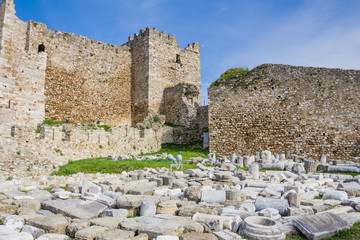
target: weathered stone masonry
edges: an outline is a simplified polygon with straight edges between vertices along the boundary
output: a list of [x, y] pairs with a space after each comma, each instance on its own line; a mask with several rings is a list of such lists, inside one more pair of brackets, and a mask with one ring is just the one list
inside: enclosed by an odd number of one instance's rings
[[201, 83], [200, 70], [200, 51], [198, 43], [190, 44], [184, 49], [180, 48], [174, 36], [149, 28], [129, 37], [129, 41], [121, 46], [107, 44], [74, 34], [48, 29], [45, 24], [32, 21], [24, 22], [18, 19], [15, 14], [14, 0], [2, 0], [0, 14], [1, 52], [0, 61], [2, 68], [0, 101], [3, 107], [10, 107], [16, 112], [15, 116], [18, 120], [17, 124], [26, 124], [35, 126], [45, 118], [60, 121], [68, 119], [72, 122], [89, 123], [100, 121], [109, 125], [134, 125], [153, 112], [159, 113], [164, 103], [163, 93], [165, 88], [173, 86], [179, 83], [190, 83], [200, 88]]
[[[172, 128], [144, 129], [130, 128], [150, 116], [161, 114], [168, 115], [162, 106], [179, 109], [177, 106], [165, 103], [164, 90], [179, 84], [190, 84], [200, 89], [201, 85], [200, 66], [200, 49], [198, 43], [189, 44], [184, 50], [180, 48], [174, 36], [159, 31], [155, 28], [149, 28], [129, 37], [128, 42], [120, 46], [111, 45], [71, 33], [67, 33], [48, 29], [45, 24], [32, 21], [23, 22], [16, 16], [14, 0], [3, 0], [0, 4], [0, 170], [5, 172], [16, 166], [27, 169], [32, 162], [38, 162], [45, 166], [64, 164], [69, 160], [120, 154], [137, 154], [160, 150], [161, 143], [177, 142], [182, 143], [183, 139], [175, 135]], [[46, 119], [61, 121], [69, 120], [70, 124], [51, 128], [39, 134], [36, 129]], [[81, 123], [85, 125], [98, 121], [113, 127], [108, 131], [71, 125], [73, 123]], [[197, 93], [195, 101], [200, 103], [201, 96]], [[38, 168], [37, 174], [42, 174], [43, 168]]]
[[360, 156], [360, 71], [322, 68], [300, 67], [267, 64], [259, 66], [244, 76], [236, 76], [232, 79], [217, 81], [209, 91], [209, 115], [210, 151], [219, 154], [231, 154], [236, 151], [242, 154], [253, 154], [257, 151], [268, 149], [274, 152], [283, 152], [290, 149], [293, 153], [302, 154], [315, 157], [320, 154], [328, 154], [331, 158], [350, 159]]

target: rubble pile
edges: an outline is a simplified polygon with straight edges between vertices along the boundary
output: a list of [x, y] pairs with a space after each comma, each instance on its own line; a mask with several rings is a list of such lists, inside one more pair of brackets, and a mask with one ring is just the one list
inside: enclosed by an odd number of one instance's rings
[[[118, 174], [77, 174], [69, 176], [45, 176], [35, 179], [27, 178], [1, 182], [0, 187], [0, 223], [0, 239], [94, 239], [98, 240], [123, 239], [189, 240], [194, 239], [242, 239], [246, 237], [253, 239], [285, 239], [286, 235], [304, 234], [308, 239], [321, 239], [334, 235], [336, 231], [349, 228], [360, 219], [360, 176], [338, 174], [346, 172], [358, 173], [359, 165], [353, 162], [328, 161], [324, 155], [318, 161], [288, 154], [278, 155], [265, 151], [252, 156], [243, 156], [217, 157], [211, 153], [207, 159], [195, 158], [188, 161], [198, 164], [196, 169], [190, 169], [185, 172], [177, 171], [172, 172], [165, 168], [149, 168]], [[323, 171], [331, 173], [318, 173]]]

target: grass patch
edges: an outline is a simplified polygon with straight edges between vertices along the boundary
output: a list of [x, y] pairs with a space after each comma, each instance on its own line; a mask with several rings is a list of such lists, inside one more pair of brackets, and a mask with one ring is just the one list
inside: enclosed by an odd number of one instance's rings
[[161, 149], [157, 152], [152, 153], [148, 154], [140, 154], [140, 156], [146, 156], [159, 154], [166, 153], [171, 154], [175, 157], [176, 155], [181, 154], [183, 158], [183, 162], [184, 162], [194, 157], [200, 157], [207, 158], [209, 153], [209, 149], [196, 148], [192, 149], [191, 150], [191, 145], [185, 145], [167, 144], [163, 144]]
[[108, 131], [111, 127], [112, 126], [104, 125], [97, 125], [98, 128], [102, 128], [106, 131]]
[[[124, 171], [129, 171], [146, 168], [161, 168], [163, 167], [170, 168], [170, 161], [164, 159], [154, 160], [140, 160], [142, 161], [135, 160], [131, 160], [109, 161], [107, 157], [105, 158], [101, 158], [87, 159], [76, 161], [71, 161], [66, 165], [60, 167], [59, 171], [53, 173], [54, 175], [61, 176], [66, 176], [78, 173], [80, 172], [85, 173], [116, 173], [120, 173]], [[183, 170], [197, 168], [196, 164], [189, 164], [183, 163]]]
[[220, 81], [225, 79], [229, 79], [235, 77], [245, 75], [251, 71], [247, 68], [230, 68], [232, 69], [228, 69], [226, 72], [222, 74], [220, 78], [213, 82], [210, 86], [210, 88], [214, 87], [219, 86]]
[[[120, 173], [123, 171], [130, 171], [145, 168], [161, 168], [163, 167], [170, 168], [170, 161], [166, 159], [150, 160], [142, 160], [140, 161], [131, 159], [127, 160], [113, 161], [109, 161], [107, 156], [103, 158], [95, 158], [87, 159], [76, 161], [69, 161], [68, 165], [61, 166], [59, 170], [53, 173], [55, 175], [62, 175], [66, 176], [74, 174], [81, 172], [86, 173]], [[182, 146], [170, 144], [166, 144], [168, 145], [163, 145], [161, 150], [157, 152], [149, 154], [142, 154], [145, 155], [152, 155], [164, 153], [172, 154], [175, 156], [180, 153], [183, 157], [183, 170], [198, 168], [195, 164], [187, 164], [186, 160], [193, 157], [202, 157], [206, 158], [208, 154], [208, 149], [189, 149], [189, 146]]]
[[47, 125], [53, 127], [51, 126], [62, 125], [66, 123], [62, 121], [60, 121], [46, 120], [44, 120], [42, 124], [43, 125]]

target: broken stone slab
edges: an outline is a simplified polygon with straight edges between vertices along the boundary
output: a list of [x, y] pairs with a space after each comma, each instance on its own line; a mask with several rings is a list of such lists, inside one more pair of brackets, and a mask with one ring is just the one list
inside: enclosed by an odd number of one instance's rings
[[232, 231], [225, 229], [227, 230], [225, 230], [218, 232], [213, 232], [213, 233], [217, 238], [219, 240], [239, 240], [244, 239], [241, 236], [233, 232], [230, 232]]
[[166, 221], [166, 223], [178, 224], [180, 225], [184, 228], [184, 232], [193, 232], [202, 233], [204, 230], [203, 226], [195, 221], [188, 217], [173, 217]]
[[127, 209], [128, 210], [130, 215], [133, 215], [134, 211], [136, 211], [140, 210], [141, 202], [145, 201], [149, 198], [150, 198], [154, 201], [155, 205], [159, 203], [161, 198], [160, 196], [156, 196], [138, 195], [123, 195], [117, 199], [117, 208], [123, 209]]
[[224, 203], [226, 200], [226, 194], [225, 190], [201, 190], [201, 200], [202, 202], [211, 203]]
[[21, 231], [22, 232], [26, 232], [30, 234], [35, 238], [33, 239], [36, 239], [45, 234], [45, 231], [42, 229], [38, 228], [28, 225], [24, 225]]
[[43, 235], [39, 238], [36, 240], [70, 240], [70, 238], [68, 236], [60, 234], [45, 234]]
[[121, 229], [126, 230], [137, 231], [139, 235], [140, 234], [147, 234], [149, 239], [152, 239], [158, 237], [156, 236], [165, 235], [169, 235], [180, 236], [183, 232], [183, 228], [181, 225], [177, 224], [158, 224], [153, 222], [151, 223], [146, 224], [138, 222], [136, 222], [136, 218], [134, 222], [126, 222], [125, 221], [120, 224], [121, 225]]
[[108, 231], [102, 233], [97, 236], [95, 240], [109, 240], [126, 239], [133, 239], [133, 238], [135, 235], [136, 234], [132, 231], [126, 231], [118, 229], [114, 230]]
[[158, 214], [162, 214], [175, 215], [178, 209], [177, 204], [177, 203], [181, 202], [178, 200], [170, 200], [168, 201], [160, 202], [157, 207], [156, 212]]
[[156, 206], [153, 200], [152, 199], [148, 199], [145, 201], [141, 202], [140, 212], [140, 216], [152, 217], [155, 216], [156, 212]]
[[[152, 195], [153, 193], [153, 189], [157, 187], [157, 183], [155, 182], [148, 182], [144, 183], [140, 183], [142, 184], [137, 183], [136, 185], [129, 188], [128, 184], [125, 185], [125, 187], [124, 194], [125, 192], [128, 187], [128, 191], [126, 193], [133, 195]], [[144, 180], [139, 180], [139, 181], [143, 181]], [[134, 181], [137, 182], [139, 182], [138, 181]]]
[[266, 208], [274, 208], [278, 210], [281, 215], [284, 215], [286, 211], [286, 210], [289, 206], [289, 204], [287, 200], [285, 199], [278, 199], [268, 198], [258, 197], [255, 201], [256, 212]]
[[24, 219], [18, 216], [14, 215], [8, 215], [10, 216], [6, 216], [3, 222], [4, 226], [5, 226], [15, 231], [20, 232], [20, 231], [24, 225], [25, 222]]
[[109, 207], [105, 205], [98, 202], [83, 202], [78, 204], [61, 208], [61, 212], [66, 216], [73, 218], [82, 219], [90, 219], [99, 216], [104, 210], [108, 208]]
[[349, 212], [351, 213], [346, 213], [340, 216], [342, 218], [352, 226], [356, 223], [359, 222], [360, 222], [360, 213], [358, 212]]
[[352, 196], [356, 196], [360, 195], [360, 184], [359, 184], [355, 182], [350, 182], [348, 183], [339, 183], [337, 190], [344, 191], [349, 195]]
[[28, 208], [34, 210], [40, 210], [41, 208], [41, 204], [39, 200], [35, 199], [20, 199], [16, 201], [15, 200], [16, 205], [20, 206], [18, 207], [23, 207]]
[[65, 234], [66, 227], [70, 224], [69, 223], [66, 218], [62, 215], [58, 214], [59, 215], [45, 216], [40, 216], [28, 219], [27, 224], [44, 230], [47, 233]]
[[325, 212], [329, 212], [333, 213], [337, 215], [342, 215], [348, 213], [355, 212], [355, 210], [350, 206], [337, 206], [333, 208], [325, 211]]
[[316, 240], [321, 239], [335, 235], [336, 232], [345, 229], [350, 228], [350, 224], [340, 217], [333, 213], [323, 213], [311, 216], [306, 216], [298, 218], [293, 220], [294, 225], [310, 240]]
[[240, 234], [244, 235], [250, 238], [251, 239], [259, 239], [280, 240], [284, 240], [286, 236], [285, 235], [281, 229], [282, 224], [269, 218], [257, 216], [252, 216], [254, 217], [249, 217], [244, 220], [244, 223], [240, 229]]
[[211, 233], [186, 233], [180, 237], [180, 240], [218, 240], [216, 236], [215, 236]]
[[309, 191], [307, 192], [306, 192], [300, 195], [300, 201], [303, 200], [310, 200], [314, 199], [314, 198], [319, 196], [319, 193], [316, 191]]
[[47, 191], [45, 190], [32, 190], [27, 193], [27, 196], [30, 196], [41, 201], [41, 202], [44, 201], [52, 199], [53, 195]]
[[331, 190], [325, 190], [323, 195], [322, 198], [325, 199], [334, 199], [338, 200], [343, 201], [348, 199], [348, 195], [345, 191]]
[[99, 226], [92, 226], [87, 228], [86, 228], [79, 231], [75, 233], [75, 239], [80, 240], [91, 240], [95, 239], [95, 237], [108, 230], [109, 230], [108, 228]]
[[221, 226], [221, 229], [228, 229], [232, 231], [237, 231], [241, 222], [242, 222], [241, 218], [238, 216], [226, 216], [214, 215], [197, 213], [192, 217], [193, 220], [197, 222], [201, 222], [205, 223], [214, 221], [219, 220], [223, 223], [223, 226]]
[[32, 235], [26, 232], [24, 232], [20, 233], [9, 228], [5, 226], [1, 225], [0, 226], [0, 240], [32, 240], [34, 239]]
[[76, 232], [86, 228], [90, 226], [90, 222], [87, 220], [81, 219], [83, 220], [76, 220], [69, 225], [67, 226], [66, 231], [68, 235], [72, 238], [75, 238], [75, 234]]
[[0, 202], [0, 212], [11, 214], [15, 214], [15, 213], [18, 208], [16, 205], [5, 204], [1, 204]]
[[124, 220], [124, 218], [118, 217], [108, 217], [106, 218], [98, 218], [92, 219], [88, 222], [90, 222], [90, 226], [94, 226], [92, 225], [98, 226], [105, 227], [109, 229], [113, 230], [118, 228], [120, 223]]
[[312, 207], [306, 206], [302, 206], [298, 207], [289, 207], [286, 211], [286, 215], [289, 216], [305, 216], [314, 215], [314, 211]]
[[179, 237], [175, 236], [173, 236], [161, 235], [163, 236], [159, 236], [155, 239], [158, 240], [179, 240]]

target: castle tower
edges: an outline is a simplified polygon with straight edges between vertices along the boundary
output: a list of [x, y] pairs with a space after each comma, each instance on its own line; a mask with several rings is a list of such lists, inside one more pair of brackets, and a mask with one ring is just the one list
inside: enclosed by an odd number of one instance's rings
[[[180, 48], [174, 35], [169, 35], [164, 32], [159, 32], [157, 28], [148, 28], [141, 30], [139, 34], [135, 34], [133, 38], [130, 36], [128, 44], [132, 49], [132, 120], [133, 124], [140, 122], [150, 113], [160, 113], [164, 106], [164, 90], [169, 87], [172, 87], [180, 83], [187, 83], [192, 84], [201, 89], [200, 58], [200, 48], [198, 43], [189, 44], [184, 50]], [[199, 95], [197, 101], [201, 102], [201, 95]]]
[[45, 115], [44, 94], [45, 72], [47, 55], [45, 52], [39, 53], [37, 52], [31, 53], [25, 50], [25, 46], [27, 41], [27, 23], [23, 22], [16, 17], [15, 12], [15, 5], [13, 0], [3, 0], [0, 4], [0, 108], [8, 109], [14, 117], [12, 125], [26, 125], [35, 126], [43, 120]]

